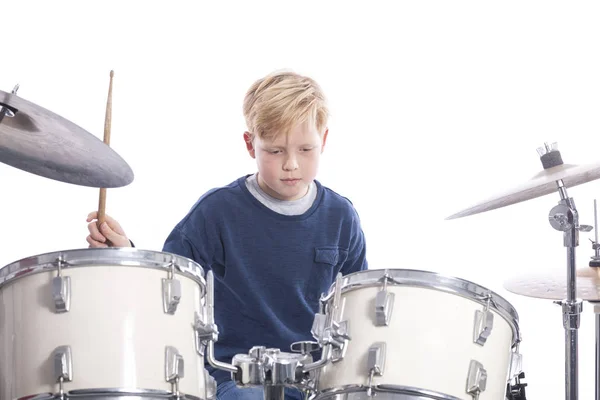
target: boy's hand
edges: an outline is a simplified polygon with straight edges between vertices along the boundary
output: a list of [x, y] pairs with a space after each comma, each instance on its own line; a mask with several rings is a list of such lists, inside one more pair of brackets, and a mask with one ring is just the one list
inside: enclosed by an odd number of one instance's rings
[[131, 244], [125, 233], [118, 222], [108, 215], [105, 215], [105, 221], [98, 230], [97, 211], [92, 211], [87, 218], [89, 234], [86, 239], [90, 248], [122, 247], [131, 247]]

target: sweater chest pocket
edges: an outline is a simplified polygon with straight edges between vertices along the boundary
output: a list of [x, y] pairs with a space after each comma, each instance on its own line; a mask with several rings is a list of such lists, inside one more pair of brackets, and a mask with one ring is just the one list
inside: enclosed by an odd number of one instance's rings
[[304, 293], [308, 302], [316, 306], [322, 294], [328, 292], [335, 279], [335, 277], [348, 257], [348, 251], [337, 246], [315, 247], [314, 259], [308, 278], [305, 284]]

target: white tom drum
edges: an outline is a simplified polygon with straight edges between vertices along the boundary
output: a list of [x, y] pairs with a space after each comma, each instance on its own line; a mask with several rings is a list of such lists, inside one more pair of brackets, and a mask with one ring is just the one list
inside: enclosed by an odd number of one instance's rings
[[339, 306], [335, 312], [336, 284], [321, 298], [322, 312], [330, 322], [332, 318], [350, 338], [341, 351], [333, 352], [334, 361], [316, 371], [315, 384], [317, 398], [362, 399], [374, 393], [383, 399], [396, 399], [500, 400], [506, 398], [507, 384], [520, 370], [518, 313], [506, 300], [490, 290], [471, 282], [426, 271], [397, 269], [363, 271], [347, 275], [340, 280]]
[[1, 399], [50, 398], [57, 396], [95, 398], [137, 397], [163, 399], [179, 395], [194, 399], [209, 399], [215, 396], [214, 380], [205, 371], [203, 351], [196, 333], [195, 322], [205, 314], [204, 305], [205, 283], [203, 269], [192, 260], [167, 253], [125, 248], [71, 250], [44, 254], [16, 261], [0, 270], [0, 395]]

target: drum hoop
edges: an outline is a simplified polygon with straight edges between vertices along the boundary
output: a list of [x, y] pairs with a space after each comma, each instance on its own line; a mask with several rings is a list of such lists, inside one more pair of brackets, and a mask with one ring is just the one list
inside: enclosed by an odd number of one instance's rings
[[[445, 400], [461, 400], [459, 398], [438, 392], [420, 388], [407, 386], [395, 385], [374, 385], [371, 388], [374, 393], [397, 393], [403, 395], [419, 396], [418, 399]], [[364, 392], [370, 389], [364, 385], [345, 385], [340, 387], [326, 390], [319, 392], [314, 398], [314, 400], [324, 400], [339, 395]]]
[[[134, 388], [130, 389], [122, 388], [109, 388], [101, 389], [81, 389], [65, 392], [64, 399], [78, 399], [78, 398], [94, 400], [95, 399], [109, 399], [113, 400], [133, 398], [155, 399], [159, 400], [172, 399], [175, 393], [169, 391], [153, 389], [138, 389]], [[56, 400], [60, 398], [57, 395], [52, 393], [41, 393], [36, 395], [24, 396], [16, 400]], [[199, 397], [181, 393], [181, 399], [201, 400]]]
[[37, 273], [53, 271], [58, 269], [57, 259], [63, 259], [61, 269], [68, 269], [80, 267], [107, 266], [121, 266], [150, 268], [164, 270], [168, 272], [173, 264], [174, 272], [188, 277], [200, 284], [203, 290], [206, 285], [203, 268], [196, 262], [188, 258], [171, 253], [133, 248], [88, 248], [84, 249], [74, 249], [44, 253], [21, 259], [7, 265], [0, 269], [0, 288], [17, 279]]
[[[513, 331], [513, 346], [521, 341], [519, 326], [519, 319], [517, 311], [506, 299], [494, 292], [478, 284], [467, 280], [430, 271], [406, 269], [375, 269], [355, 272], [342, 277], [342, 283], [341, 294], [367, 287], [382, 287], [384, 276], [388, 275], [387, 286], [395, 286], [399, 285], [432, 289], [464, 297], [485, 306], [487, 302], [488, 294], [491, 298], [490, 307], [503, 317], [511, 327]], [[326, 304], [333, 299], [335, 288], [335, 281], [327, 293], [322, 295], [320, 302]]]

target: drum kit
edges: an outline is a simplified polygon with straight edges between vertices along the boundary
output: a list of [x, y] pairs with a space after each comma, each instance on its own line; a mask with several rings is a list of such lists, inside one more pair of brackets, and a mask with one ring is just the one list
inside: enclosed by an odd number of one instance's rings
[[[258, 345], [226, 362], [215, 359], [214, 347], [220, 335], [214, 317], [214, 275], [195, 262], [171, 253], [125, 248], [67, 250], [31, 256], [0, 268], [0, 399], [173, 399], [211, 400], [216, 398], [216, 385], [205, 365], [229, 372], [237, 387], [263, 387], [265, 399], [283, 400], [286, 386], [300, 390], [307, 400], [360, 400], [375, 397], [385, 400], [526, 400], [518, 313], [510, 303], [495, 292], [473, 282], [428, 271], [404, 269], [367, 270], [337, 277], [328, 291], [322, 294], [311, 331], [314, 341], [293, 342], [288, 349], [267, 348]], [[450, 216], [450, 220], [504, 207], [557, 191], [561, 199], [549, 213], [549, 225], [562, 233], [568, 257], [565, 272], [554, 276], [528, 276], [506, 282], [506, 289], [517, 294], [555, 300], [562, 306], [565, 341], [565, 393], [568, 400], [578, 399], [578, 330], [583, 300], [593, 303], [596, 314], [597, 368], [600, 363], [600, 269], [600, 247], [596, 232], [595, 253], [589, 268], [576, 270], [575, 256], [580, 231], [590, 231], [593, 227], [580, 224], [574, 201], [567, 195], [567, 188], [600, 178], [600, 165], [581, 166], [564, 164], [556, 145], [546, 145], [538, 150], [544, 171], [525, 184]], [[104, 189], [125, 186], [134, 180], [130, 166], [108, 145], [106, 129], [104, 142], [67, 120], [17, 96], [17, 87], [10, 93], [0, 91], [0, 161], [17, 168], [58, 181]], [[425, 307], [429, 312], [414, 312]]]

